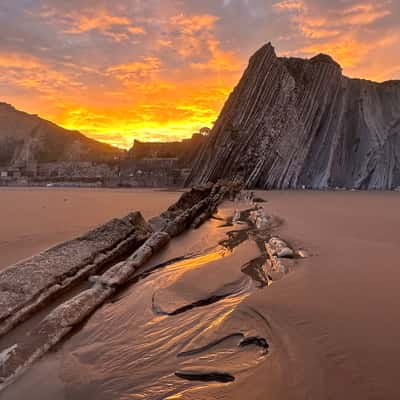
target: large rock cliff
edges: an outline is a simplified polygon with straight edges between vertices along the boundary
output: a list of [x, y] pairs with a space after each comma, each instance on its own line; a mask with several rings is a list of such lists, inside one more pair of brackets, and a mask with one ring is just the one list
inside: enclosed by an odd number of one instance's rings
[[351, 79], [342, 75], [341, 67], [331, 57], [321, 54], [308, 60], [277, 57], [272, 44], [267, 44], [253, 55], [241, 80], [227, 101], [202, 151], [199, 155], [189, 178], [190, 183], [214, 181], [220, 178], [230, 178], [244, 181], [250, 188], [295, 188], [305, 186], [309, 188], [340, 187], [370, 189], [388, 189], [400, 186], [400, 81], [391, 81], [380, 83], [357, 79]]
[[0, 103], [0, 165], [9, 165], [25, 163], [34, 161], [41, 162], [64, 161], [102, 161], [111, 160], [115, 157], [121, 155], [122, 151], [109, 145], [101, 143], [86, 137], [81, 133], [64, 129], [35, 115], [28, 114], [17, 110], [9, 104], [4, 103]]

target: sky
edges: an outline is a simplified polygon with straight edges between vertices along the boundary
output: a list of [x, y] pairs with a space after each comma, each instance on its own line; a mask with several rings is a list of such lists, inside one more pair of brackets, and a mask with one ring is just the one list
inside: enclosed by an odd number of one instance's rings
[[76, 129], [95, 139], [126, 148], [130, 147], [134, 139], [154, 141], [171, 141], [187, 137], [205, 126], [212, 127], [227, 97], [241, 76], [250, 56], [265, 43], [272, 42], [279, 56], [311, 57], [321, 52], [328, 53], [341, 64], [345, 75], [380, 81], [400, 78], [400, 0], [154, 0], [0, 0], [0, 101], [11, 103], [18, 109], [41, 116], [69, 129]]

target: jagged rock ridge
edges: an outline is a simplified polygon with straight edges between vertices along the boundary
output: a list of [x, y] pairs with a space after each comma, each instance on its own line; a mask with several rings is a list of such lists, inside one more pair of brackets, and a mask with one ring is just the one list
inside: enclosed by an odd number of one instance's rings
[[12, 165], [24, 163], [35, 162], [70, 161], [102, 161], [111, 160], [115, 157], [122, 154], [122, 151], [109, 145], [101, 143], [86, 137], [79, 132], [67, 130], [60, 127], [35, 115], [28, 114], [17, 110], [9, 104], [4, 103], [0, 103], [0, 165]]
[[390, 189], [400, 185], [400, 81], [391, 81], [379, 83], [342, 76], [341, 67], [330, 56], [321, 54], [308, 60], [296, 58], [278, 58], [271, 44], [267, 44], [253, 55], [241, 80], [227, 101], [202, 151], [195, 162], [189, 182], [196, 183], [216, 180], [220, 178], [230, 178], [244, 181], [251, 188], [296, 188], [304, 186], [314, 188], [342, 187], [368, 189]]

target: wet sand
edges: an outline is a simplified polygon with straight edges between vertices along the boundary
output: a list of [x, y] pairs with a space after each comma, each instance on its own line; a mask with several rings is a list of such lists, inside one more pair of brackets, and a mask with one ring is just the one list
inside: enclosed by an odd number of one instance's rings
[[157, 191], [149, 189], [102, 189], [48, 188], [2, 188], [0, 190], [0, 269], [35, 254], [56, 244], [65, 241], [85, 232], [113, 218], [123, 216], [132, 211], [140, 210], [146, 218], [157, 215], [175, 201], [181, 193], [170, 191]]
[[211, 398], [239, 398], [263, 399], [267, 398], [290, 400], [297, 399], [394, 400], [400, 398], [400, 387], [398, 383], [398, 364], [400, 357], [400, 321], [398, 317], [400, 302], [399, 288], [400, 282], [399, 256], [400, 244], [400, 194], [391, 192], [333, 192], [272, 192], [261, 195], [270, 201], [266, 205], [267, 212], [276, 214], [286, 219], [281, 234], [297, 247], [305, 247], [315, 255], [301, 262], [301, 267], [281, 281], [264, 291], [257, 292], [241, 306], [256, 309], [269, 321], [274, 332], [273, 348], [268, 361], [259, 366], [257, 372], [246, 378], [229, 393], [225, 388], [217, 388], [208, 393]]
[[[400, 230], [400, 193], [324, 192], [264, 192], [259, 194], [269, 201], [263, 205], [268, 213], [284, 218], [284, 225], [280, 229], [281, 236], [296, 248], [305, 248], [312, 256], [299, 261], [290, 273], [270, 286], [259, 288], [241, 273], [241, 267], [260, 254], [250, 241], [240, 244], [231, 253], [223, 254], [211, 246], [220, 240], [231, 228], [221, 228], [217, 220], [208, 221], [200, 230], [178, 238], [152, 262], [161, 263], [172, 260], [154, 273], [139, 280], [113, 301], [101, 308], [80, 330], [53, 353], [47, 356], [0, 396], [9, 399], [83, 399], [94, 395], [98, 398], [146, 399], [262, 399], [269, 398], [282, 400], [359, 399], [394, 400], [400, 398], [400, 387], [397, 382], [397, 365], [400, 358], [400, 323], [398, 317], [400, 272], [399, 268]], [[191, 377], [194, 371], [203, 371], [208, 367], [214, 371], [226, 373], [224, 382], [190, 382], [173, 374], [179, 369], [182, 376]], [[240, 348], [241, 339], [254, 336], [266, 338], [270, 346], [267, 355], [259, 345]], [[213, 302], [200, 304], [198, 300], [212, 298]], [[192, 256], [185, 260], [173, 260], [182, 255]], [[190, 253], [204, 251], [199, 259]], [[228, 290], [229, 296], [214, 296]], [[182, 360], [178, 352], [191, 356]], [[38, 385], [46, 378], [46, 386]]]

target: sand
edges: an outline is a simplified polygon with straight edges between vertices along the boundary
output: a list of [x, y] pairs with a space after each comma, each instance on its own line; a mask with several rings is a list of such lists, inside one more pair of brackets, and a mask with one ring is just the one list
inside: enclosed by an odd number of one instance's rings
[[[400, 399], [400, 388], [398, 381], [398, 362], [400, 358], [400, 322], [398, 316], [400, 301], [399, 291], [400, 279], [399, 259], [400, 241], [400, 194], [391, 192], [325, 193], [301, 192], [295, 193], [275, 192], [265, 195], [270, 201], [267, 205], [268, 211], [282, 216], [286, 221], [282, 234], [297, 246], [303, 246], [316, 255], [305, 261], [299, 270], [274, 286], [266, 293], [259, 292], [249, 301], [273, 323], [283, 343], [271, 363], [265, 363], [265, 368], [260, 373], [264, 379], [258, 381], [257, 391], [252, 384], [254, 400], [264, 398], [260, 388], [261, 382], [268, 387], [273, 399]], [[272, 370], [275, 362], [282, 367], [282, 374], [275, 374], [278, 369]]]
[[140, 210], [146, 218], [157, 215], [177, 199], [180, 193], [172, 191], [157, 191], [149, 189], [113, 189], [37, 188], [0, 188], [0, 269], [78, 235], [115, 217], [123, 216], [132, 211]]
[[[186, 301], [228, 284], [231, 289], [240, 276], [229, 272], [229, 264], [238, 273], [238, 264], [257, 256], [252, 247], [240, 246], [231, 258], [219, 263], [213, 254], [186, 270], [180, 260], [133, 285], [114, 302], [103, 306], [82, 329], [61, 346], [57, 352], [47, 356], [3, 394], [8, 399], [19, 399], [27, 396], [31, 399], [83, 399], [95, 394], [97, 398], [141, 398], [224, 399], [331, 400], [400, 399], [400, 387], [397, 381], [400, 353], [400, 322], [398, 318], [400, 273], [398, 257], [400, 246], [400, 194], [381, 192], [259, 192], [268, 202], [264, 204], [267, 213], [279, 216], [285, 221], [280, 230], [281, 236], [296, 248], [305, 248], [312, 256], [299, 262], [287, 276], [268, 287], [247, 289], [240, 284], [240, 292], [230, 298], [174, 316], [158, 316], [151, 307], [151, 298], [163, 306], [178, 301], [179, 307]], [[233, 332], [235, 336], [199, 356], [197, 368], [217, 362], [218, 368], [236, 377], [234, 382], [220, 384], [188, 383], [176, 392], [177, 379], [170, 371], [193, 367], [192, 360], [181, 361], [176, 356], [177, 350], [200, 348], [211, 341]], [[237, 352], [237, 338], [248, 333], [266, 336], [271, 347], [267, 356], [254, 346]], [[185, 254], [186, 248], [197, 248], [199, 241], [194, 232], [172, 243], [159, 261]], [[196, 233], [202, 238], [217, 238], [221, 233], [215, 221], [210, 221]], [[210, 240], [205, 240], [203, 246], [211, 246]], [[186, 292], [193, 285], [199, 289]], [[46, 378], [46, 386], [38, 385]], [[166, 389], [172, 392], [169, 398]]]
[[[400, 398], [400, 387], [398, 383], [398, 362], [400, 358], [400, 321], [398, 317], [400, 302], [399, 290], [400, 280], [399, 256], [400, 242], [400, 194], [391, 192], [269, 192], [261, 195], [270, 201], [266, 205], [267, 211], [285, 218], [282, 235], [297, 247], [304, 247], [315, 255], [301, 263], [301, 267], [281, 281], [264, 291], [259, 291], [249, 298], [245, 306], [257, 309], [271, 324], [274, 340], [270, 359], [259, 367], [258, 371], [233, 389], [231, 399], [249, 398], [253, 399], [308, 400], [332, 399], [339, 400], [394, 400]], [[229, 398], [226, 390], [217, 389], [209, 394], [218, 398]]]

